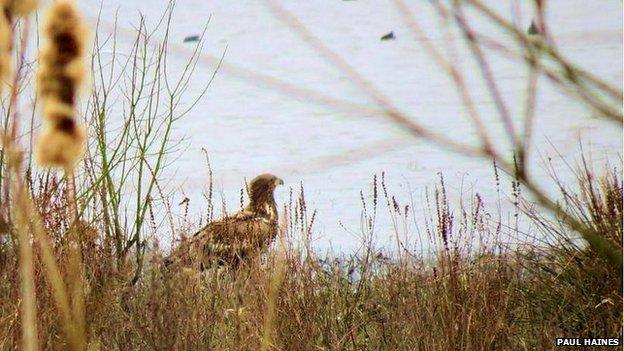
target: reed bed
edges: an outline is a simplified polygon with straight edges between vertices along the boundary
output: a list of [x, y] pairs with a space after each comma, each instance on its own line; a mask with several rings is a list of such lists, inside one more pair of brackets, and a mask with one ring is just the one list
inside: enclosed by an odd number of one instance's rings
[[[281, 238], [264, 262], [247, 265], [234, 272], [223, 268], [211, 270], [203, 273], [164, 269], [162, 263], [163, 252], [155, 241], [150, 248], [141, 279], [133, 286], [134, 266], [117, 267], [113, 247], [93, 223], [78, 230], [83, 239], [85, 336], [89, 349], [114, 350], [203, 350], [207, 349], [278, 350], [415, 350], [552, 349], [555, 337], [578, 335], [590, 337], [621, 337], [622, 304], [621, 275], [609, 268], [608, 262], [570, 237], [561, 222], [525, 209], [549, 240], [519, 250], [498, 239], [471, 249], [462, 244], [483, 236], [491, 239], [500, 230], [486, 224], [490, 215], [475, 196], [469, 206], [458, 208], [441, 197], [432, 196], [431, 208], [447, 209], [433, 212], [431, 251], [426, 255], [406, 251], [401, 259], [367, 241], [358, 255], [319, 256], [296, 240], [313, 232], [310, 221], [302, 222], [307, 215], [304, 197], [300, 195], [293, 200]], [[618, 170], [612, 170], [599, 180], [583, 179], [576, 193], [566, 192], [569, 196], [590, 201], [569, 203], [580, 213], [595, 213], [586, 223], [594, 225], [607, 222], [613, 227], [606, 235], [621, 236], [622, 214], [622, 181]], [[63, 331], [63, 317], [54, 301], [53, 288], [43, 272], [41, 253], [35, 249], [34, 284], [36, 288], [39, 344], [41, 349], [65, 349], [69, 343]], [[2, 245], [2, 284], [0, 343], [2, 349], [11, 349], [20, 343], [19, 274], [15, 269], [18, 253], [9, 242]], [[63, 243], [68, 240], [67, 234], [60, 230], [50, 237], [55, 258], [63, 275], [71, 271]], [[43, 216], [49, 233], [68, 225], [64, 217]], [[378, 198], [369, 200], [386, 207], [380, 188]], [[600, 197], [584, 198], [590, 188]]]

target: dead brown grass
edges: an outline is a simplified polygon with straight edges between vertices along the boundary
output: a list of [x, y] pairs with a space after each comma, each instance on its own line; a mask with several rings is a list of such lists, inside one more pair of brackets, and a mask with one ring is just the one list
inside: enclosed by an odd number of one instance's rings
[[[556, 232], [558, 221], [532, 214], [548, 235], [544, 237], [561, 239], [556, 243], [535, 245], [521, 250], [501, 249], [502, 241], [470, 248], [457, 244], [461, 232], [495, 236], [498, 230], [484, 225], [484, 208], [477, 206], [458, 217], [451, 214], [452, 207], [443, 196], [431, 207], [444, 208], [429, 230], [438, 237], [434, 257], [421, 257], [411, 252], [400, 259], [391, 259], [373, 247], [368, 247], [368, 254], [357, 256], [320, 257], [304, 248], [293, 246], [291, 239], [309, 232], [307, 225], [298, 222], [288, 226], [283, 251], [273, 250], [265, 263], [253, 263], [234, 272], [216, 268], [203, 273], [163, 269], [160, 249], [151, 249], [140, 280], [134, 285], [129, 284], [135, 271], [131, 265], [117, 267], [112, 245], [95, 222], [81, 227], [86, 281], [85, 294], [86, 337], [94, 350], [256, 350], [263, 348], [270, 350], [516, 350], [551, 349], [556, 336], [621, 337], [622, 300], [621, 277], [599, 256], [570, 239], [567, 232]], [[17, 248], [8, 241], [2, 244], [1, 286], [0, 313], [0, 349], [11, 349], [20, 343], [19, 280], [16, 270]], [[63, 349], [68, 346], [49, 284], [41, 270], [40, 253], [35, 245], [35, 281], [37, 301], [39, 342], [42, 349]], [[612, 223], [605, 235], [615, 235], [622, 224], [621, 207], [612, 208], [622, 196], [621, 179], [614, 170], [600, 182], [601, 198], [579, 204], [577, 210], [600, 215], [586, 218], [592, 223]], [[69, 274], [66, 232], [53, 229], [67, 227], [66, 218], [48, 212], [43, 217], [54, 244], [54, 252], [63, 274]], [[296, 205], [290, 211], [305, 219], [305, 201], [293, 201]], [[590, 184], [584, 179], [577, 197], [582, 199]], [[45, 197], [37, 196], [39, 207], [53, 208]]]

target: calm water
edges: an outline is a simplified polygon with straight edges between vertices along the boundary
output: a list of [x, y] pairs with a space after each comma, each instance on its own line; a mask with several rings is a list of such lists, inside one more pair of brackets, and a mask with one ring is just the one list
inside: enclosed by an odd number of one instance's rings
[[[256, 81], [250, 81], [223, 69], [196, 108], [177, 125], [176, 136], [186, 138], [186, 149], [167, 171], [168, 186], [179, 191], [175, 204], [186, 195], [190, 198], [190, 212], [195, 217], [203, 213], [205, 205], [202, 193], [207, 187], [208, 173], [202, 149], [209, 151], [217, 188], [231, 208], [236, 208], [244, 177], [250, 178], [261, 172], [274, 172], [296, 189], [301, 181], [305, 187], [309, 207], [317, 209], [317, 247], [355, 248], [358, 242], [340, 223], [350, 231], [358, 232], [360, 220], [360, 189], [368, 195], [373, 174], [385, 171], [390, 190], [404, 205], [413, 198], [420, 214], [426, 189], [436, 185], [438, 172], [443, 172], [449, 189], [455, 195], [480, 192], [493, 210], [496, 202], [493, 171], [489, 162], [457, 156], [410, 137], [390, 123], [376, 116], [347, 114], [270, 88]], [[451, 82], [430, 59], [420, 44], [413, 39], [391, 1], [363, 1], [314, 0], [283, 3], [318, 37], [418, 122], [460, 141], [475, 141], [475, 133]], [[188, 57], [194, 45], [182, 42], [186, 36], [200, 33], [210, 18], [202, 58], [195, 74], [191, 93], [197, 93], [216, 67], [207, 57], [221, 55], [227, 46], [225, 63], [266, 75], [343, 100], [374, 105], [344, 74], [328, 64], [260, 1], [233, 1], [179, 0], [175, 10], [169, 50], [174, 75]], [[622, 85], [622, 2], [618, 1], [553, 0], [548, 2], [550, 25], [560, 48], [569, 58], [614, 84]], [[578, 155], [579, 138], [590, 148], [597, 164], [608, 157], [619, 163], [616, 157], [622, 147], [621, 129], [591, 118], [591, 112], [579, 107], [545, 82], [540, 81], [531, 171], [545, 187], [551, 189], [541, 158], [556, 149], [568, 162]], [[102, 33], [108, 32], [117, 10], [121, 47], [133, 39], [128, 31], [137, 23], [139, 12], [144, 13], [149, 27], [156, 22], [166, 7], [167, 1], [104, 0]], [[519, 64], [493, 55], [491, 59], [497, 80], [514, 116], [521, 116], [527, 73]], [[508, 149], [500, 124], [494, 116], [494, 107], [465, 48], [460, 48], [456, 56], [467, 73], [468, 85], [501, 150]], [[441, 23], [425, 1], [412, 1], [418, 21], [438, 48], [446, 48]], [[101, 1], [84, 0], [80, 5], [94, 22]], [[513, 1], [492, 1], [503, 15], [511, 16]], [[379, 239], [384, 243], [389, 233], [388, 219], [381, 218], [378, 230]], [[502, 37], [481, 19], [475, 19], [475, 26], [493, 36]], [[523, 25], [530, 23], [531, 10], [523, 6], [520, 20]], [[396, 41], [379, 41], [380, 36], [394, 30]], [[289, 192], [283, 188], [276, 196], [284, 202]], [[561, 177], [570, 178], [570, 172], [562, 168]]]

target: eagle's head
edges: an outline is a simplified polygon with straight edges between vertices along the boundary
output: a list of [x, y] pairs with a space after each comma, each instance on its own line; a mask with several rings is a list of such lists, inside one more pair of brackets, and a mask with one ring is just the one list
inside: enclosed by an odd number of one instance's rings
[[284, 184], [283, 180], [272, 174], [265, 173], [257, 176], [250, 181], [248, 188], [250, 200], [249, 208], [250, 210], [268, 215], [272, 219], [277, 219], [277, 211], [274, 196], [274, 191], [277, 186]]
[[273, 193], [276, 187], [284, 184], [283, 180], [274, 175], [267, 173], [256, 176], [254, 179], [252, 179], [249, 185], [249, 193], [251, 201], [258, 200], [268, 200], [267, 197], [273, 198]]

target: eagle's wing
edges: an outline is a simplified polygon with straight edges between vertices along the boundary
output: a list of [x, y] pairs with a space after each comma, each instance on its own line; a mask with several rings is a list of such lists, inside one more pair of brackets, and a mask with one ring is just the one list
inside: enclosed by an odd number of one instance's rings
[[277, 224], [250, 211], [243, 210], [234, 215], [226, 217], [218, 221], [211, 222], [194, 236], [190, 243], [189, 252], [192, 260], [200, 264], [200, 268], [206, 267], [214, 263], [235, 265], [242, 259], [256, 251], [266, 249], [275, 237], [277, 230]]
[[[228, 250], [228, 236], [236, 237], [236, 235], [227, 235], [232, 233], [228, 229], [232, 225], [253, 220], [254, 214], [249, 211], [243, 210], [235, 214], [210, 223], [197, 232], [191, 237], [181, 241], [164, 260], [165, 266], [178, 265], [190, 267], [195, 265], [201, 260], [203, 247], [211, 248], [215, 255], [219, 253], [225, 254]], [[236, 242], [232, 242], [230, 246], [236, 246]]]

